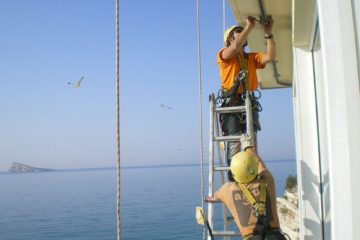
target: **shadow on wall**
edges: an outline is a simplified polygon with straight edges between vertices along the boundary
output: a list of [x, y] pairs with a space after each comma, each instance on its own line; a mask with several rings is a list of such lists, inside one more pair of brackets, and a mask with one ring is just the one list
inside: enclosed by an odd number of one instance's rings
[[[319, 174], [314, 174], [313, 170], [309, 167], [305, 161], [301, 161], [302, 186], [303, 190], [301, 191], [302, 195], [302, 201], [310, 203], [314, 214], [316, 214], [317, 219], [310, 218], [308, 214], [307, 215], [308, 210], [302, 211], [304, 219], [302, 219], [305, 229], [303, 232], [305, 232], [305, 239], [308, 240], [331, 239], [330, 231], [331, 225], [331, 213], [330, 215], [331, 208], [329, 199], [330, 195], [329, 180], [329, 174], [328, 170], [320, 178]], [[307, 205], [302, 204], [303, 207]]]

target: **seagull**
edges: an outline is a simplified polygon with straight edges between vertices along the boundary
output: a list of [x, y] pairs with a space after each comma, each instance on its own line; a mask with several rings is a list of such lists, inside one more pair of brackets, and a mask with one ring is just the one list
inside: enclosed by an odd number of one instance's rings
[[165, 109], [170, 110], [174, 110], [172, 108], [163, 104], [156, 104], [159, 106]]
[[68, 82], [68, 85], [72, 85], [74, 89], [75, 88], [80, 88], [81, 87], [81, 83], [84, 78], [84, 76], [83, 76], [79, 79], [81, 80], [76, 81], [78, 82], [72, 83]]

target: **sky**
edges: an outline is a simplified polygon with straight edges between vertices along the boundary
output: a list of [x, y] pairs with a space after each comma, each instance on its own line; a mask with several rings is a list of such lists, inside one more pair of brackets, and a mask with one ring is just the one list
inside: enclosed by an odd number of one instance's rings
[[[116, 166], [116, 100], [115, 69], [115, 0], [3, 0], [0, 10], [1, 49], [0, 62], [0, 171], [6, 171], [14, 161], [37, 167], [58, 169], [108, 167]], [[198, 73], [196, 7], [196, 0], [120, 0], [120, 98], [121, 166], [200, 163], [200, 113], [198, 87]], [[295, 159], [294, 128], [292, 106], [292, 88], [263, 91], [261, 101], [264, 110], [260, 114], [262, 130], [259, 134], [259, 152], [265, 161]], [[202, 103], [204, 162], [208, 156], [209, 105], [208, 95], [219, 90], [220, 83], [215, 53], [222, 47], [223, 29], [222, 0], [215, 1], [200, 1], [200, 16]], [[226, 8], [226, 27], [235, 23], [230, 11]], [[74, 88], [67, 84], [78, 81], [84, 75], [81, 88]], [[171, 110], [163, 107], [159, 104], [170, 106]]]

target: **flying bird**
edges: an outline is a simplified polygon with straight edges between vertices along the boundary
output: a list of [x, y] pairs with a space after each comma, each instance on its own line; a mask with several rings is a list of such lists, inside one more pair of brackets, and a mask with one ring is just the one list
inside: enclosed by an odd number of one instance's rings
[[68, 82], [68, 85], [72, 85], [74, 89], [75, 88], [80, 88], [81, 87], [81, 83], [84, 78], [84, 76], [83, 76], [80, 78], [81, 79], [76, 82], [72, 83]]
[[163, 104], [156, 104], [159, 106], [163, 108], [163, 109], [172, 110], [174, 110], [172, 108]]

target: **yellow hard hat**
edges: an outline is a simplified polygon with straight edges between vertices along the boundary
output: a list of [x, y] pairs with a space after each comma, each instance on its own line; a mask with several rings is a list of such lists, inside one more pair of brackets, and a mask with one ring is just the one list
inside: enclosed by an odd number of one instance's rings
[[231, 172], [236, 182], [241, 183], [247, 183], [253, 180], [257, 177], [258, 171], [258, 160], [256, 156], [251, 154], [247, 152], [239, 152], [232, 157], [230, 166]]
[[233, 29], [240, 27], [238, 28], [243, 28], [242, 26], [238, 25], [235, 25], [231, 26], [225, 30], [224, 35], [224, 46], [227, 46], [227, 40], [229, 35], [232, 30], [235, 30]]

